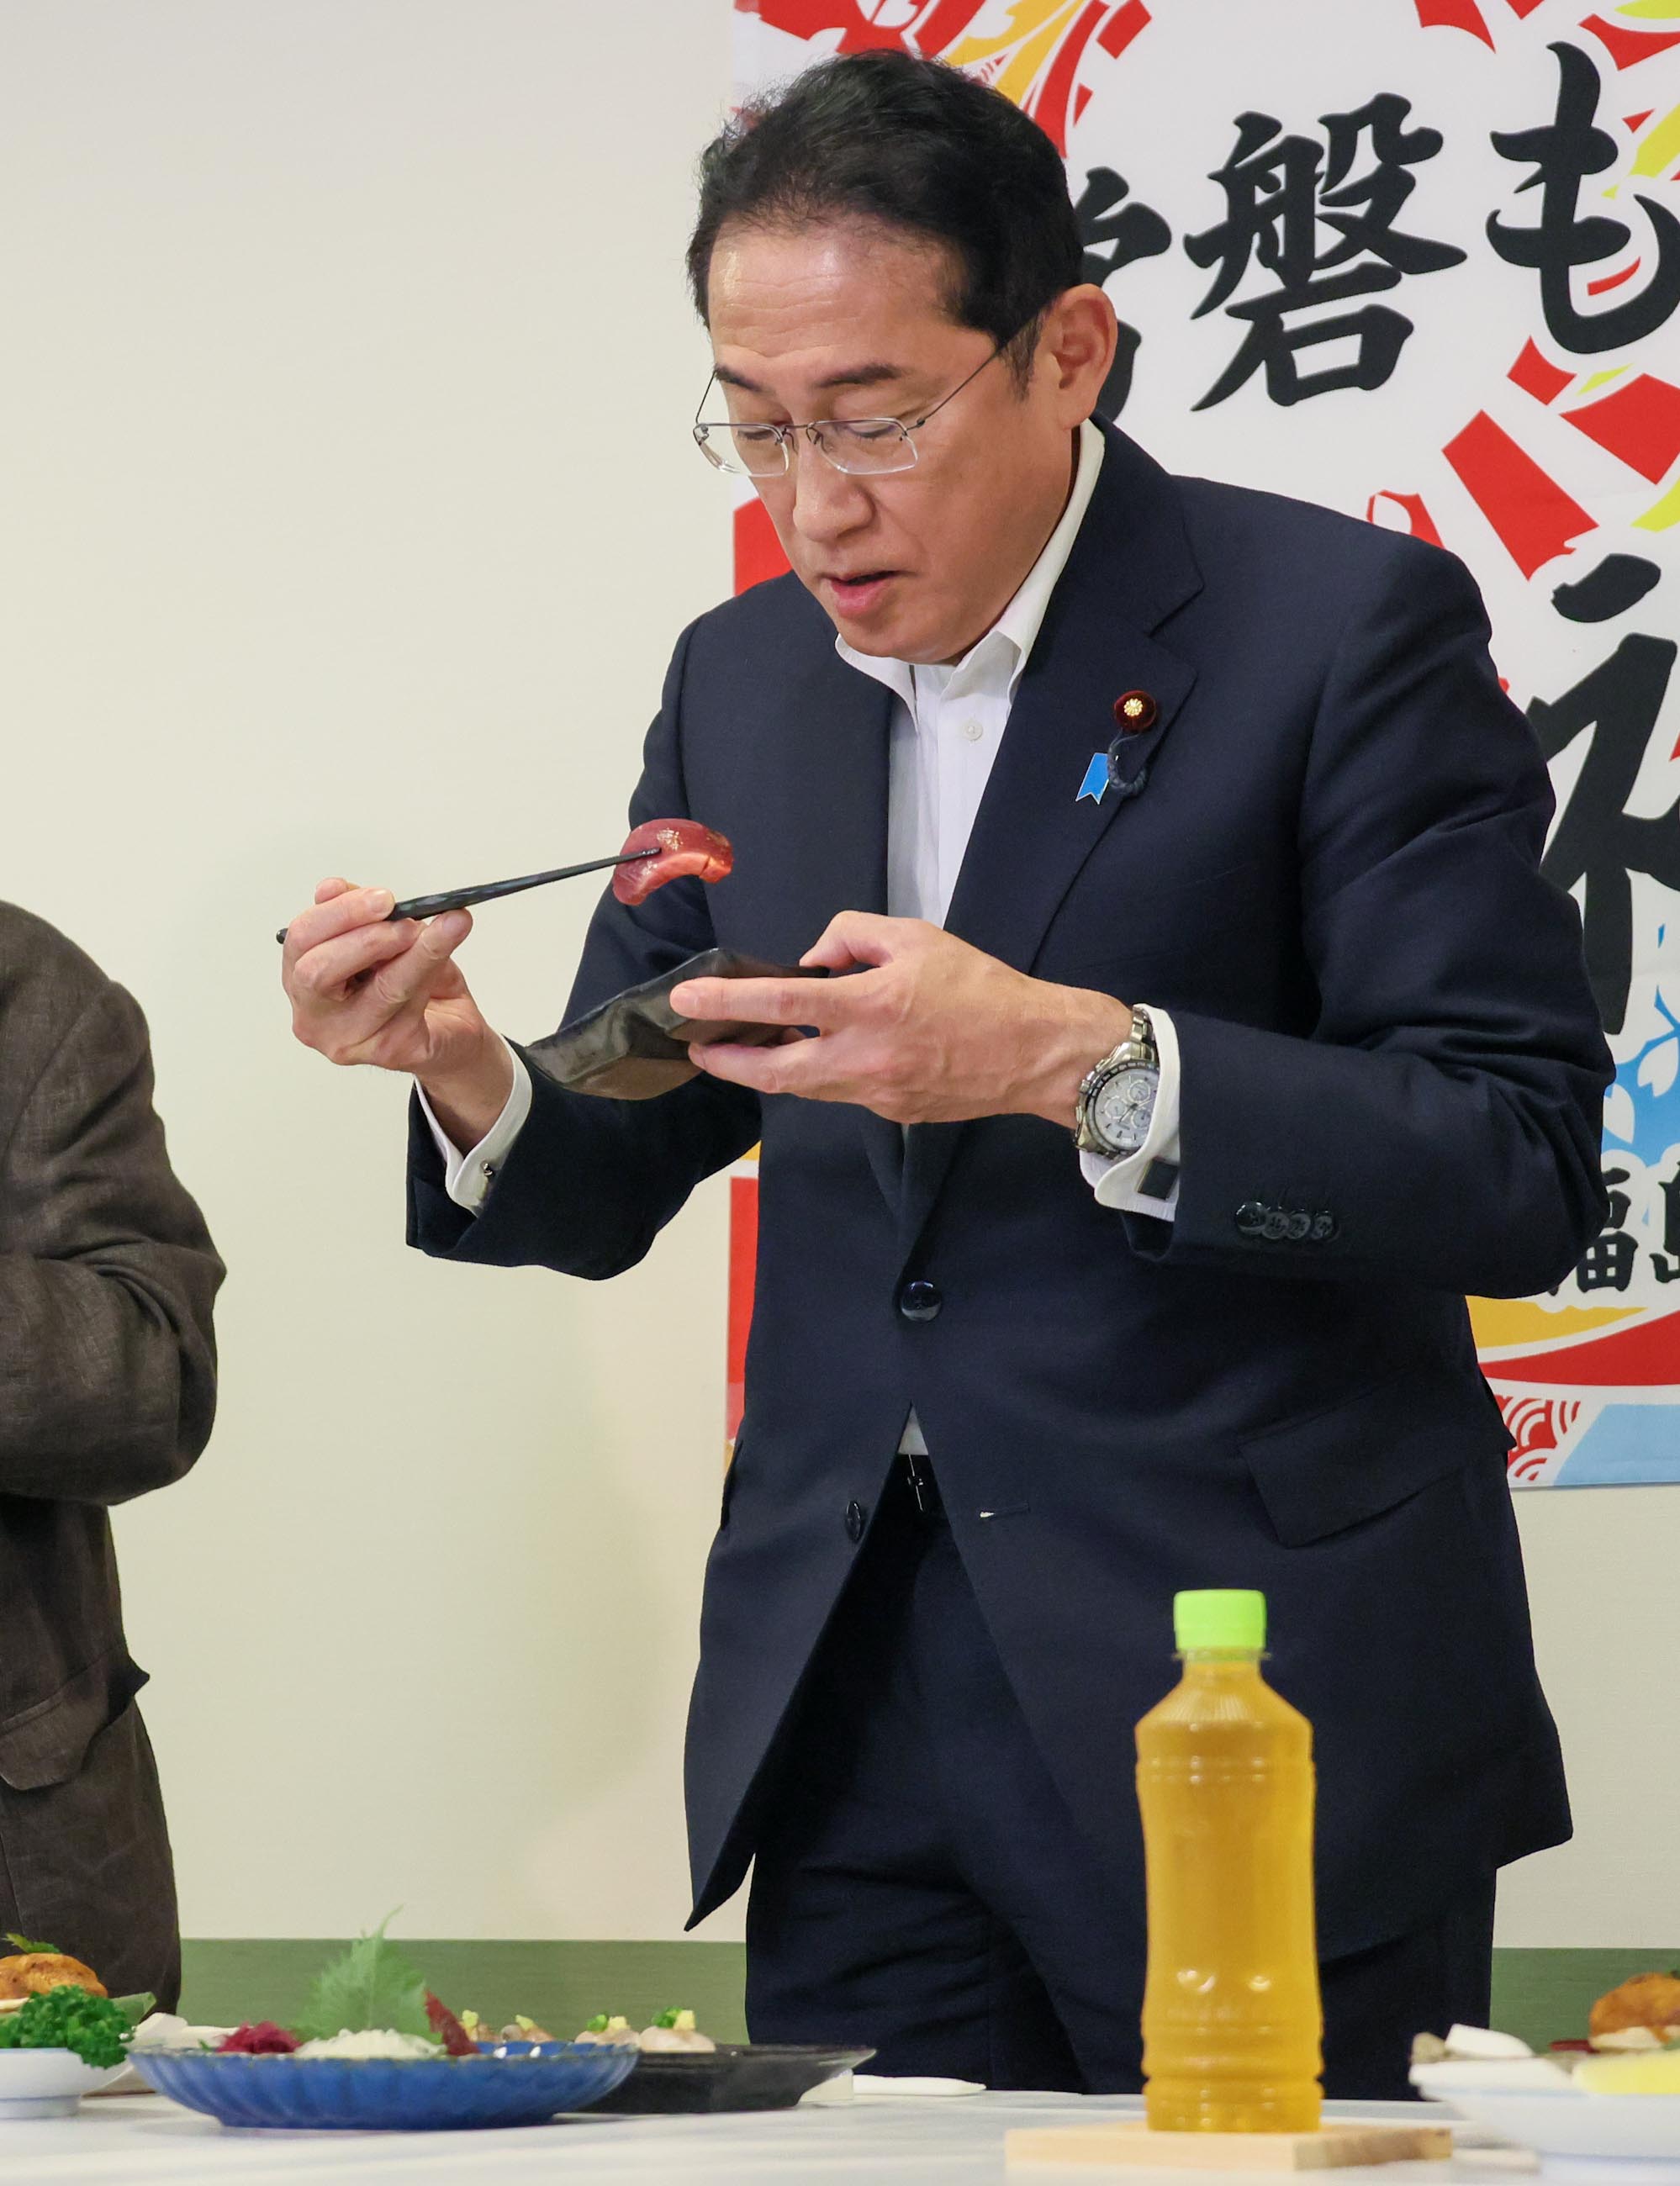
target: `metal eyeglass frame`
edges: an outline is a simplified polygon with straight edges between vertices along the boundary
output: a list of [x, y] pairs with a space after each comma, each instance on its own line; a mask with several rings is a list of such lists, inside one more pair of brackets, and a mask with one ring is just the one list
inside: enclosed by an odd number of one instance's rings
[[[720, 472], [756, 478], [786, 476], [792, 468], [792, 442], [794, 435], [802, 432], [829, 465], [847, 475], [892, 475], [912, 469], [920, 457], [913, 435], [960, 393], [1016, 339], [1028, 322], [997, 345], [957, 386], [912, 422], [887, 416], [841, 420], [827, 419], [778, 425], [767, 421], [701, 420], [697, 411], [691, 429], [697, 446], [709, 463]], [[853, 470], [837, 459], [821, 438], [826, 432], [837, 429], [848, 433], [862, 428], [893, 427], [900, 447], [908, 451], [905, 460]], [[781, 458], [780, 469], [753, 472], [742, 464], [725, 462], [714, 451], [708, 437], [713, 433], [733, 434], [743, 425], [771, 434]], [[715, 369], [702, 393], [702, 406], [716, 379]]]

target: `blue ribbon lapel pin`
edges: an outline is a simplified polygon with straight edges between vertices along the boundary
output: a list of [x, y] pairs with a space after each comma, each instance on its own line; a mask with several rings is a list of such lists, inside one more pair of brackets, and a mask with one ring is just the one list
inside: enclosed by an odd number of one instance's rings
[[1094, 753], [1082, 780], [1076, 796], [1076, 804], [1088, 798], [1100, 805], [1110, 783], [1109, 757], [1106, 750]]

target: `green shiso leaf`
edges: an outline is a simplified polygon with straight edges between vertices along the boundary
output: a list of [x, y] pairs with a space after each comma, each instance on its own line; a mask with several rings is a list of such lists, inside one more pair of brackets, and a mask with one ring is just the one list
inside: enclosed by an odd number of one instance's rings
[[61, 1955], [57, 1946], [51, 1943], [31, 1941], [14, 1931], [4, 1931], [4, 1940], [14, 1946], [18, 1953], [25, 1954], [43, 1953], [55, 1956]]
[[361, 1936], [339, 1958], [328, 1963], [314, 1982], [304, 2011], [293, 2023], [293, 2029], [303, 2040], [329, 2039], [344, 2031], [358, 2032], [384, 2028], [427, 2037], [430, 2032], [424, 2006], [425, 1984], [421, 1976], [385, 1937], [389, 1914], [374, 1931]]
[[155, 1995], [149, 1992], [133, 1993], [109, 1999], [122, 2013], [131, 2026], [136, 2026], [155, 2009], [156, 1999]]

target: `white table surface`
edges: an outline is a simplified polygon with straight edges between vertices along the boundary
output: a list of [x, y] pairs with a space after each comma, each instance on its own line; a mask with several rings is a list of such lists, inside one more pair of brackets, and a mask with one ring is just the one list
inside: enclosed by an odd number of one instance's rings
[[[40, 2186], [64, 2180], [108, 2186], [154, 2181], [207, 2186], [209, 2182], [283, 2179], [322, 2182], [415, 2180], [417, 2186], [485, 2186], [485, 2182], [554, 2180], [572, 2186], [1079, 2186], [1082, 2180], [1166, 2179], [1252, 2186], [1257, 2173], [1005, 2168], [1004, 2133], [1012, 2127], [1087, 2124], [1140, 2112], [1138, 2099], [998, 2094], [945, 2099], [888, 2098], [754, 2115], [653, 2119], [576, 2116], [539, 2127], [412, 2134], [229, 2131], [157, 2095], [92, 2099], [73, 2117], [0, 2125], [0, 2179]], [[1484, 2182], [1500, 2186], [1534, 2177], [1532, 2160], [1507, 2151], [1465, 2151], [1448, 2162], [1365, 2166], [1322, 2174], [1325, 2181], [1419, 2186], [1425, 2181]], [[1431, 2105], [1330, 2105], [1326, 2115], [1436, 2116]]]

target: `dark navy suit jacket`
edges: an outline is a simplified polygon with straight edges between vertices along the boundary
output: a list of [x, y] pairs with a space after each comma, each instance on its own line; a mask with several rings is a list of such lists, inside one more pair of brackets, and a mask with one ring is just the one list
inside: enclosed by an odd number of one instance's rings
[[[1552, 798], [1535, 737], [1498, 687], [1476, 586], [1447, 552], [1304, 504], [1168, 474], [1112, 428], [1099, 483], [1019, 688], [957, 884], [949, 928], [1023, 972], [1169, 1009], [1182, 1052], [1182, 1185], [1173, 1224], [1100, 1208], [1063, 1129], [1027, 1116], [899, 1129], [859, 1107], [769, 1097], [706, 1079], [635, 1105], [569, 1095], [535, 1070], [532, 1116], [477, 1219], [451, 1203], [428, 1134], [412, 1137], [410, 1239], [437, 1256], [608, 1278], [640, 1259], [697, 1183], [762, 1141], [758, 1285], [742, 1432], [708, 1565], [687, 1757], [696, 1918], [737, 1886], [753, 1843], [749, 1791], [857, 1552], [848, 1507], [876, 1503], [912, 1403], [921, 1420], [961, 1556], [1025, 1712], [1072, 1810], [1142, 1905], [1132, 1727], [1172, 1681], [1171, 1597], [1183, 1587], [1260, 1587], [1272, 1606], [1272, 1677], [1317, 1731], [1321, 1946], [1331, 1956], [1404, 1932], [1482, 1874], [1569, 1833], [1557, 1736], [1536, 1679], [1500, 1417], [1475, 1361], [1463, 1296], [1531, 1293], [1560, 1281], [1603, 1219], [1598, 1129], [1610, 1064], [1588, 988], [1576, 911], [1537, 871]], [[673, 658], [631, 816], [695, 815], [735, 844], [730, 880], [672, 883], [632, 911], [605, 900], [592, 923], [568, 1016], [715, 943], [792, 962], [841, 909], [885, 910], [889, 694], [837, 659], [826, 615], [792, 577], [758, 586], [693, 624]], [[1075, 802], [1118, 694], [1139, 688], [1159, 702], [1142, 793]], [[910, 1320], [898, 1303], [907, 1281], [936, 1286], [938, 1316]]]

